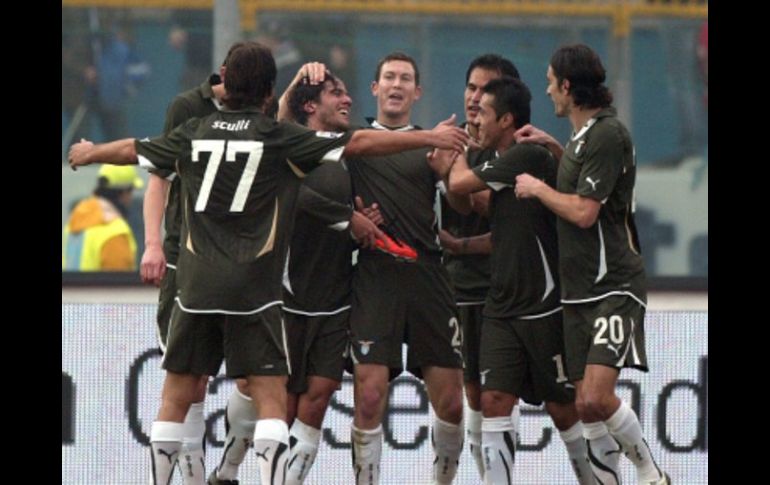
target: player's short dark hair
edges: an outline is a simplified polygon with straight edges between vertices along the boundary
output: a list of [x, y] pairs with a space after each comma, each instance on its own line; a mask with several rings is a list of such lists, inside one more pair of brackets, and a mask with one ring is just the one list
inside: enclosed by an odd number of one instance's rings
[[275, 61], [271, 52], [267, 47], [256, 42], [244, 42], [243, 44], [233, 49], [227, 60], [227, 73], [225, 77], [225, 86], [226, 94], [223, 100], [226, 106], [231, 109], [241, 109], [247, 106], [262, 107], [266, 98], [271, 95], [275, 84], [277, 71]]
[[576, 106], [589, 109], [607, 107], [611, 105], [613, 97], [608, 88], [603, 84], [606, 79], [606, 72], [598, 55], [589, 47], [583, 44], [561, 46], [551, 57], [550, 65], [558, 83], [561, 84], [565, 79], [569, 81], [569, 92]]
[[494, 96], [493, 107], [495, 111], [497, 119], [507, 113], [511, 113], [514, 117], [514, 127], [519, 128], [530, 122], [531, 110], [530, 104], [532, 98], [530, 90], [521, 80], [507, 76], [502, 78], [491, 80], [483, 87], [483, 92]]
[[327, 70], [323, 81], [318, 84], [312, 85], [303, 80], [296, 85], [289, 96], [288, 105], [291, 115], [295, 122], [307, 126], [308, 114], [304, 108], [306, 103], [312, 101], [319, 102], [321, 94], [327, 82], [331, 82], [336, 87], [340, 80]]
[[512, 61], [497, 54], [488, 53], [477, 57], [473, 60], [467, 69], [465, 82], [467, 86], [471, 74], [474, 69], [479, 68], [498, 72], [501, 77], [507, 76], [513, 78], [520, 79], [520, 75], [519, 72]]
[[391, 53], [380, 59], [375, 70], [374, 81], [379, 81], [382, 67], [385, 63], [393, 61], [404, 61], [411, 64], [415, 73], [415, 84], [419, 86], [420, 82], [420, 74], [415, 60], [407, 54], [399, 51]]

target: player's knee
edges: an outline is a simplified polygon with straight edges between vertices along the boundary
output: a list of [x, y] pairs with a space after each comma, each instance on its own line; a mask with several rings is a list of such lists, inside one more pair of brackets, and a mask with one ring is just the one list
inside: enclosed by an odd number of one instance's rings
[[458, 423], [462, 420], [463, 414], [463, 397], [462, 393], [447, 392], [442, 395], [438, 402], [437, 409], [434, 410], [437, 416], [443, 420], [452, 423]]
[[363, 388], [360, 394], [360, 401], [357, 405], [361, 412], [362, 416], [366, 419], [374, 419], [379, 413], [383, 400], [387, 398], [387, 393], [376, 387]]
[[572, 427], [579, 419], [574, 403], [562, 404], [564, 403], [546, 402], [545, 407], [554, 424], [558, 430], [563, 431]]
[[586, 422], [605, 421], [610, 417], [609, 404], [608, 399], [600, 393], [594, 393], [588, 392], [583, 394], [577, 399], [576, 404], [579, 416], [582, 421]]
[[505, 416], [510, 414], [510, 410], [506, 410], [506, 407], [512, 407], [514, 403], [514, 397], [499, 391], [484, 391], [481, 396], [481, 405], [484, 416], [489, 417]]

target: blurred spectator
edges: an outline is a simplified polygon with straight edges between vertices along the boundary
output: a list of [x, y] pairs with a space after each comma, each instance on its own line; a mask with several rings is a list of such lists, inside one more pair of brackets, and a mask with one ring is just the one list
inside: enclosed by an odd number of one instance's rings
[[696, 51], [699, 66], [704, 82], [704, 99], [707, 109], [708, 107], [708, 20], [705, 20], [699, 32], [698, 37]]
[[91, 108], [100, 123], [103, 138], [111, 140], [121, 138], [127, 135], [126, 117], [125, 112], [127, 99], [136, 95], [137, 85], [149, 75], [150, 68], [148, 64], [140, 58], [130, 43], [128, 30], [121, 26], [101, 33], [94, 48], [97, 52], [95, 65], [92, 72], [86, 72], [86, 80], [90, 82], [95, 94]]
[[81, 201], [75, 206], [63, 231], [62, 246], [62, 269], [73, 271], [133, 271], [137, 269], [136, 263], [137, 245], [134, 235], [126, 219], [134, 189], [143, 187], [143, 181], [138, 176], [134, 166], [125, 166], [103, 165], [98, 172], [97, 185], [92, 196]]
[[212, 24], [213, 20], [211, 10], [200, 10], [189, 9], [175, 11], [173, 18], [174, 25], [168, 34], [168, 41], [173, 49], [184, 52], [185, 64], [180, 80], [180, 90], [185, 91], [198, 87], [201, 79], [205, 79], [212, 71], [213, 29]]
[[275, 90], [276, 94], [284, 92], [299, 69], [304, 63], [304, 56], [297, 46], [291, 38], [291, 33], [286, 26], [276, 21], [271, 21], [257, 36], [254, 40], [270, 48], [275, 60], [277, 71]]
[[301, 18], [295, 19], [289, 24], [290, 36], [296, 43], [305, 60], [322, 62], [339, 78], [345, 80], [347, 91], [353, 95], [357, 93], [356, 74], [354, 63], [355, 56], [354, 45], [354, 37], [355, 22], [349, 15], [329, 15], [323, 17], [323, 22], [326, 27], [321, 32], [317, 32], [318, 18]]
[[[696, 53], [699, 69], [703, 79], [704, 84], [703, 89], [703, 97], [706, 109], [706, 125], [707, 127], [708, 105], [708, 19], [702, 25], [698, 34], [696, 49]], [[708, 166], [708, 137], [706, 137], [704, 150], [701, 164], [695, 170], [691, 187], [694, 190], [705, 180]], [[701, 271], [701, 266], [696, 267], [691, 264], [691, 268], [692, 274], [700, 274], [696, 271]], [[706, 254], [707, 252], [707, 234], [706, 236]], [[706, 258], [706, 275], [707, 273], [707, 256]], [[696, 248], [702, 248], [702, 244]]]
[[86, 86], [89, 82], [87, 76], [91, 76], [91, 83], [95, 79], [91, 65], [91, 52], [85, 36], [66, 36], [62, 35], [62, 110], [68, 127], [66, 137], [63, 141], [63, 147], [68, 147], [72, 141], [82, 138], [90, 138], [87, 119], [86, 92]]

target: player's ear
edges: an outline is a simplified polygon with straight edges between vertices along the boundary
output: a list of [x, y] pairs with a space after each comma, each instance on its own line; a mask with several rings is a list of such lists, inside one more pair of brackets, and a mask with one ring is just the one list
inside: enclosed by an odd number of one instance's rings
[[514, 126], [514, 117], [512, 113], [508, 112], [503, 115], [502, 115], [500, 119], [500, 123], [504, 129], [509, 127], [510, 126]]
[[310, 114], [314, 114], [316, 112], [317, 106], [315, 102], [313, 101], [307, 101], [304, 105], [303, 107], [306, 113]]
[[376, 97], [378, 94], [379, 89], [379, 85], [377, 81], [372, 81], [370, 88], [371, 90], [372, 95]]
[[415, 101], [421, 98], [422, 90], [421, 86], [417, 85], [415, 89], [415, 95], [414, 97]]

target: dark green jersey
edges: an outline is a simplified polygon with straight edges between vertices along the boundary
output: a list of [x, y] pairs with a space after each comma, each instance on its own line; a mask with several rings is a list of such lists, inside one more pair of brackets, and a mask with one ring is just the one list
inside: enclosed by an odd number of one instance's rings
[[295, 313], [316, 313], [335, 312], [350, 304], [352, 269], [351, 255], [354, 245], [349, 229], [349, 223], [353, 210], [351, 206], [352, 192], [349, 174], [340, 164], [329, 163], [311, 172], [303, 181], [297, 201], [297, 212], [284, 279], [284, 306], [286, 310]]
[[560, 295], [558, 271], [558, 247], [555, 215], [537, 199], [517, 199], [514, 190], [516, 176], [526, 173], [543, 180], [551, 187], [555, 187], [557, 164], [550, 152], [541, 146], [532, 144], [514, 144], [498, 158], [475, 167], [472, 171], [487, 184], [493, 191], [490, 203], [490, 219], [493, 248], [491, 260], [492, 270], [491, 285], [484, 308], [484, 316], [499, 319], [539, 317], [557, 311], [560, 307]]
[[646, 281], [633, 214], [634, 206], [634, 188], [636, 172], [634, 147], [627, 129], [617, 118], [613, 107], [601, 111], [578, 132], [573, 134], [566, 146], [559, 165], [557, 188], [560, 192], [578, 195], [600, 201], [602, 205], [596, 222], [591, 228], [583, 229], [562, 219], [558, 220], [560, 252], [560, 268], [563, 286], [562, 298], [565, 303], [575, 303], [599, 299], [609, 294], [625, 293], [633, 295], [642, 302], [646, 302]]
[[[436, 179], [432, 170], [426, 162], [427, 149], [415, 149], [401, 152], [393, 155], [352, 159], [347, 161], [352, 181], [354, 194], [361, 197], [365, 206], [377, 203], [386, 225], [386, 232], [415, 249], [418, 253], [418, 262], [421, 258], [439, 262], [440, 256], [434, 207]], [[373, 120], [371, 127], [377, 129], [388, 129]], [[360, 250], [359, 258], [368, 257], [370, 250]], [[396, 129], [400, 131], [419, 129], [409, 125]]]
[[155, 139], [135, 142], [140, 163], [167, 169], [175, 168], [182, 182], [182, 210], [181, 243], [177, 274], [178, 299], [183, 309], [188, 311], [251, 314], [281, 302], [281, 281], [294, 213], [299, 178], [325, 161], [338, 161], [351, 134], [337, 135], [312, 131], [292, 123], [279, 123], [255, 110], [219, 111], [204, 118], [195, 118], [174, 129], [170, 134]]
[[[221, 82], [219, 75], [211, 75], [207, 80], [197, 87], [177, 95], [169, 106], [167, 110], [163, 133], [168, 134], [176, 127], [192, 118], [208, 116], [219, 108], [211, 86]], [[181, 182], [173, 171], [157, 169], [150, 172], [171, 182], [167, 199], [164, 220], [165, 235], [163, 247], [167, 262], [170, 266], [175, 266], [179, 254], [181, 214], [180, 207], [180, 190]]]
[[[443, 261], [452, 280], [458, 302], [484, 302], [490, 285], [490, 256], [483, 254], [457, 255], [445, 253]], [[472, 237], [490, 232], [489, 220], [474, 211], [467, 215], [460, 214], [447, 203], [446, 198], [442, 196], [441, 203], [442, 227], [457, 238]], [[468, 150], [467, 155], [468, 164], [472, 168], [494, 158], [497, 153], [492, 148], [483, 150]]]

